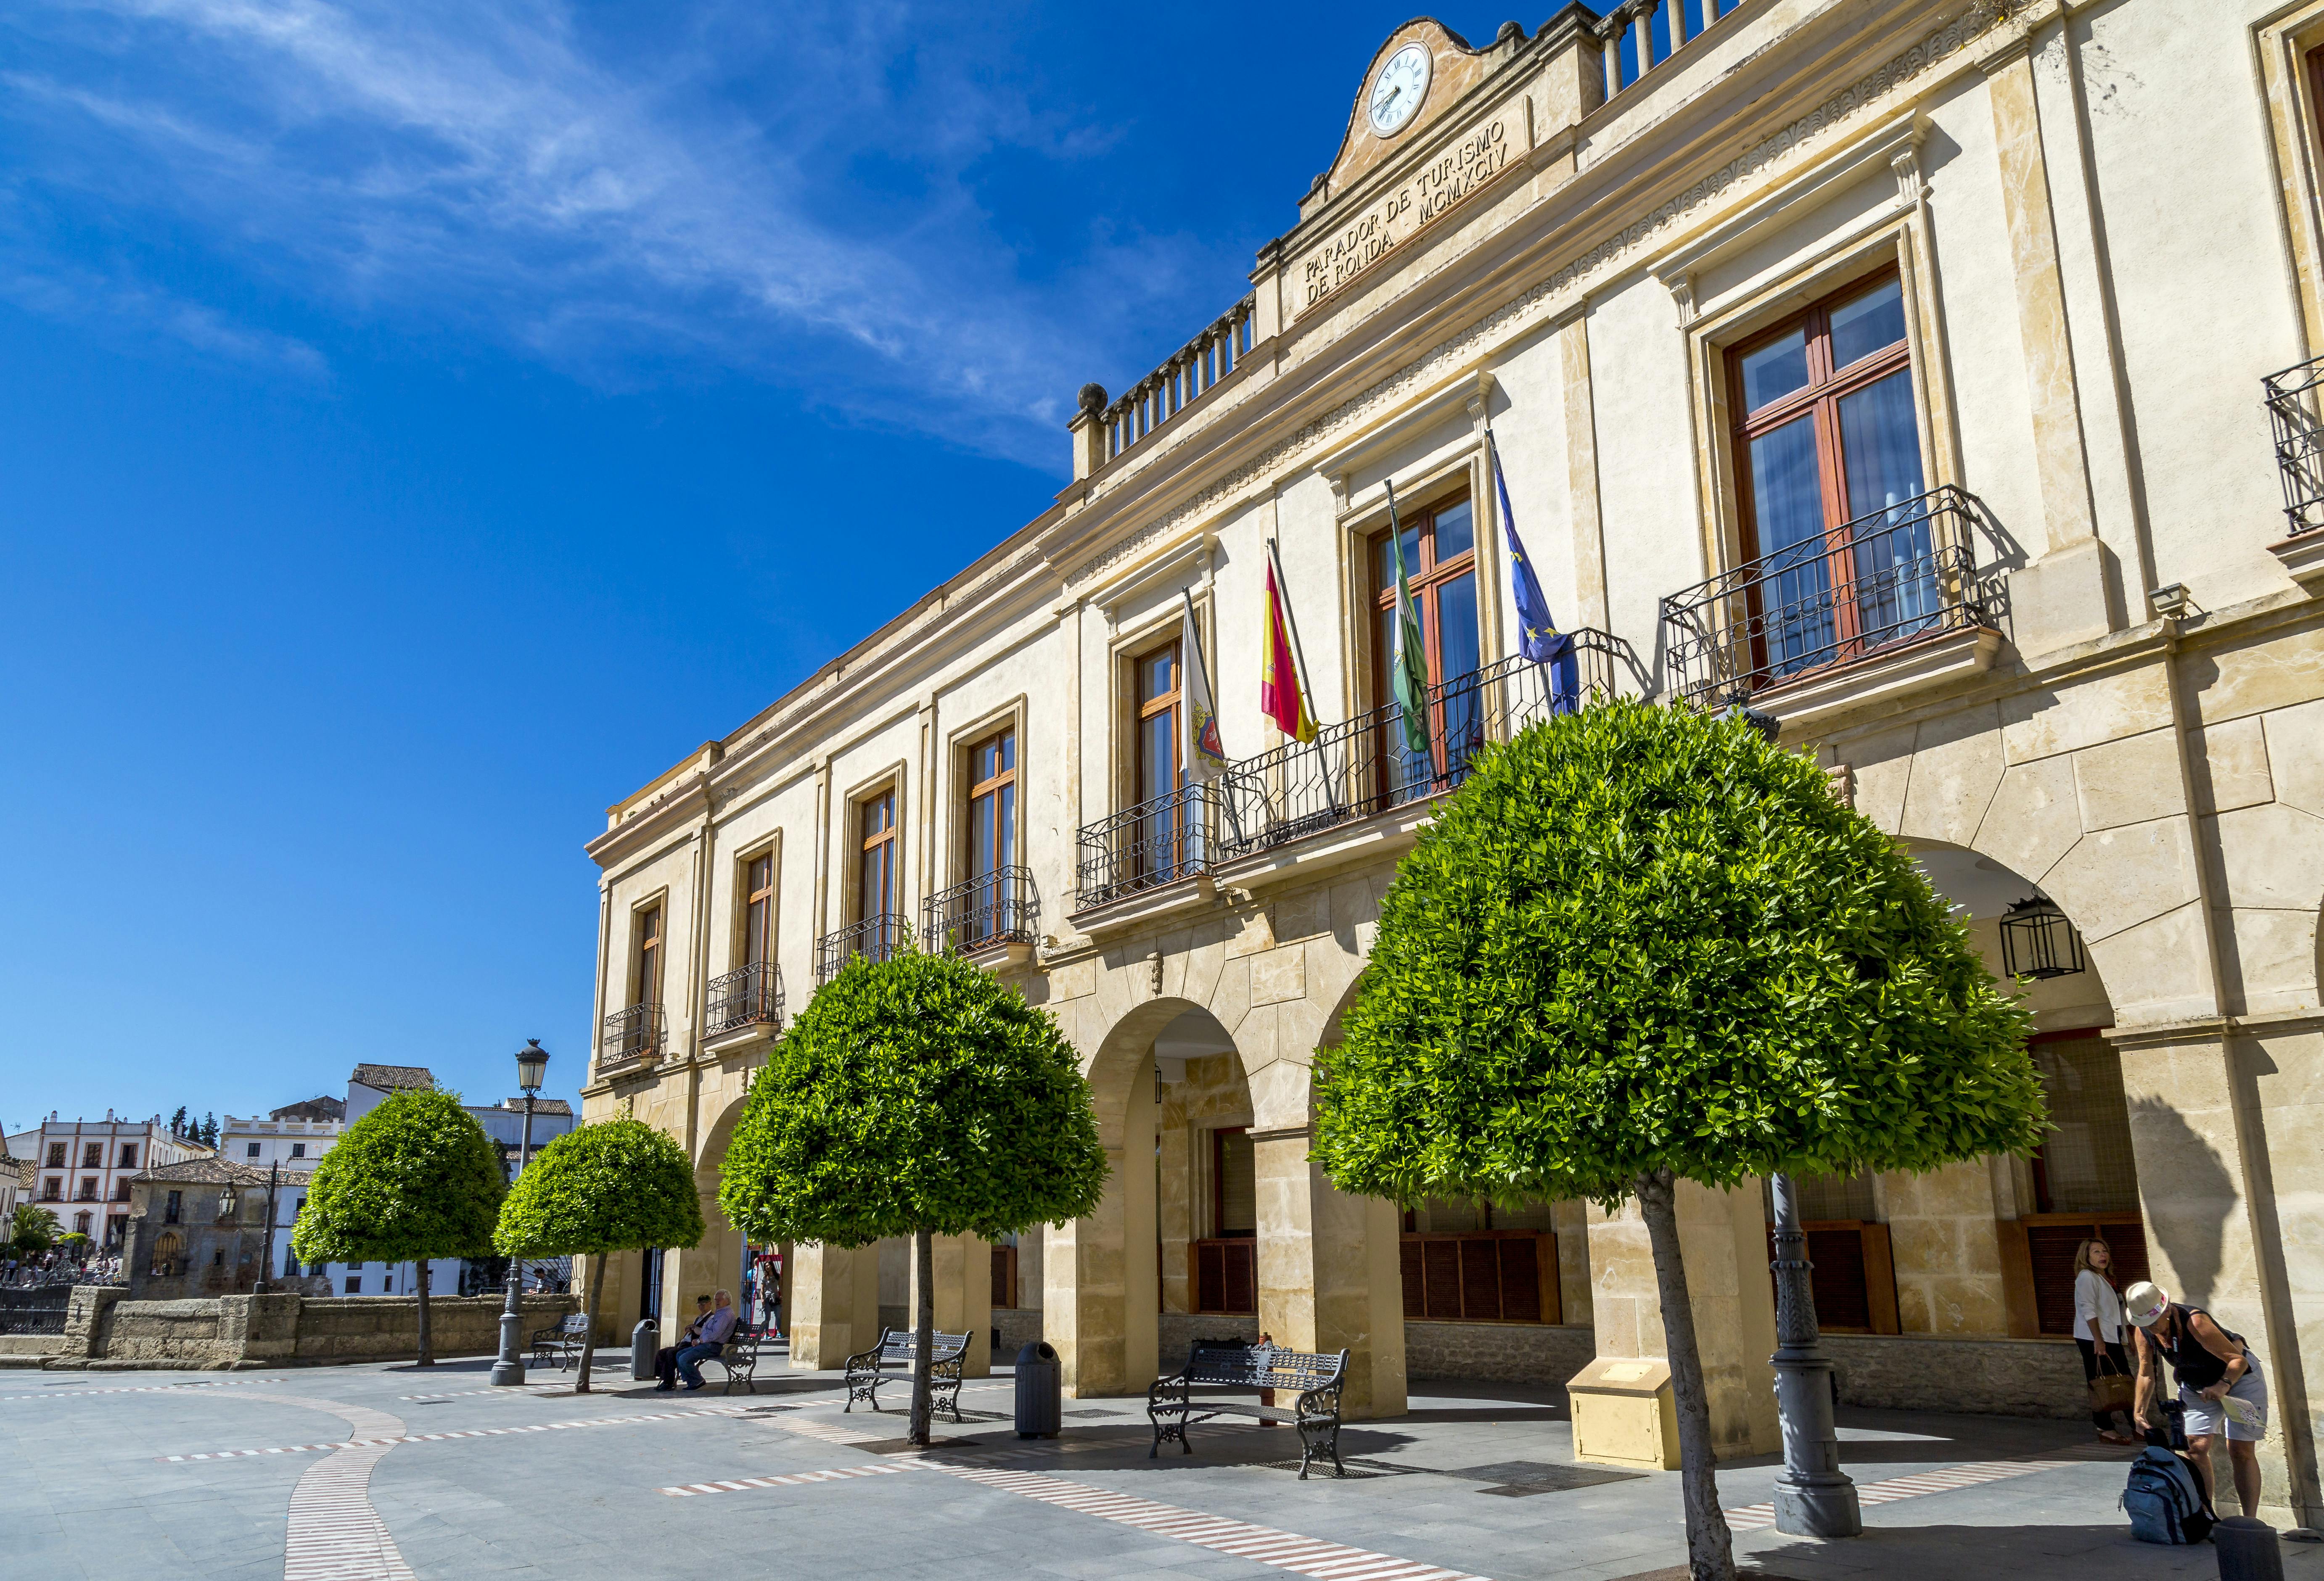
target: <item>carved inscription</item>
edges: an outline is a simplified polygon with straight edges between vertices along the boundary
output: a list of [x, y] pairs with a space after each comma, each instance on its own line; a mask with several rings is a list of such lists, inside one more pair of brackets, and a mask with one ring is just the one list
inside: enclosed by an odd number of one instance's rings
[[1479, 127], [1373, 204], [1334, 235], [1304, 256], [1298, 272], [1300, 309], [1304, 311], [1365, 270], [1433, 220], [1457, 206], [1505, 169], [1517, 144], [1510, 115], [1505, 112]]

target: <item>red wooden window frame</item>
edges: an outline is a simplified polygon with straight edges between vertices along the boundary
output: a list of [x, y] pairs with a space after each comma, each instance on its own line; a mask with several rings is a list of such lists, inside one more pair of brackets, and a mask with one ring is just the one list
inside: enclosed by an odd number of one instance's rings
[[661, 1002], [661, 987], [663, 906], [658, 903], [636, 913], [633, 956], [636, 984], [632, 1003], [638, 1005], [654, 1005]]
[[774, 959], [775, 859], [771, 850], [747, 859], [744, 869], [746, 891], [742, 946], [743, 966], [762, 964]]

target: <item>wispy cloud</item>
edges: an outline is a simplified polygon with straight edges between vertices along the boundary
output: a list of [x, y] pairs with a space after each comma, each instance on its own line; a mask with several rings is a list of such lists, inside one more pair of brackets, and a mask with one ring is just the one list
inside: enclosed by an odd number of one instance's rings
[[[1072, 391], [1161, 314], [1206, 318], [1231, 262], [1191, 238], [1057, 229], [1058, 255], [1034, 260], [996, 224], [979, 175], [999, 154], [1084, 170], [1120, 131], [1048, 110], [1004, 53], [1006, 27], [924, 15], [901, 4], [703, 7], [659, 13], [651, 36], [608, 33], [601, 19], [549, 0], [490, 5], [321, 0], [90, 0], [19, 15], [12, 94], [16, 187], [0, 197], [1, 290], [44, 311], [106, 308], [211, 354], [318, 369], [305, 342], [254, 324], [176, 277], [154, 238], [189, 241], [273, 298], [419, 332], [486, 337], [595, 381], [629, 383], [672, 363], [707, 361], [784, 382], [849, 412], [1055, 467]], [[82, 214], [119, 232], [102, 268], [90, 265]]]

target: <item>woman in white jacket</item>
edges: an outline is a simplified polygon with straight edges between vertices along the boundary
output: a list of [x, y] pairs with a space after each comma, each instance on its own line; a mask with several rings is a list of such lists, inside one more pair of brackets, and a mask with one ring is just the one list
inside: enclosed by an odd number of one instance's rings
[[[2123, 1307], [2112, 1280], [2110, 1247], [2101, 1239], [2081, 1241], [2075, 1255], [2075, 1318], [2073, 1335], [2081, 1355], [2087, 1382], [2098, 1377], [2102, 1357], [2115, 1373], [2136, 1378], [2125, 1347]], [[2116, 1429], [2113, 1410], [2093, 1410], [2092, 1419], [2102, 1441], [2126, 1445], [2138, 1440]]]

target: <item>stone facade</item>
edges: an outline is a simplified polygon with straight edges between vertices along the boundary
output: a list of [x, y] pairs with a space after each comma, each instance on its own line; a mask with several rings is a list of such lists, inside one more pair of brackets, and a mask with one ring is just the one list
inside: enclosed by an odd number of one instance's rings
[[[891, 909], [911, 918], [964, 878], [968, 748], [1013, 731], [1028, 923], [981, 957], [1057, 1017], [1082, 1052], [1115, 1177], [1096, 1213], [1039, 1237], [1040, 1322], [1076, 1395], [1137, 1392], [1202, 1300], [1200, 1257], [1254, 1269], [1250, 1321], [1288, 1346], [1351, 1350], [1351, 1414], [1394, 1415], [1416, 1358], [1445, 1353], [1405, 1323], [1397, 1209], [1341, 1196], [1306, 1161], [1314, 1052], [1338, 1035], [1395, 863], [1431, 809], [1361, 743], [1382, 693], [1375, 566], [1392, 483], [1406, 527], [1473, 537], [1474, 690], [1439, 678], [1485, 735], [1523, 720], [1489, 424], [1530, 558], [1604, 690], [1714, 705], [1745, 693], [1958, 903], [1997, 972], [2012, 907], [2053, 902], [2070, 971], [2028, 988], [2061, 1121], [2043, 1155], [1862, 1181], [1847, 1216], [1895, 1341], [1989, 1348], [1956, 1371], [2064, 1391], [2055, 1277], [2081, 1226], [2098, 1225], [2255, 1344], [2277, 1397], [2264, 1461], [2271, 1520], [2324, 1520], [2307, 1366], [2324, 1358], [2324, 1153], [2310, 1145], [2324, 1076], [2317, 924], [2324, 882], [2324, 538], [2287, 509], [2261, 380], [2324, 348], [2324, 170], [2306, 53], [2324, 41], [2324, 0], [1803, 0], [1736, 9], [1630, 81], [1578, 7], [1475, 49], [1425, 18], [1398, 28], [1377, 58], [1418, 41], [1436, 63], [1420, 110], [1384, 133], [1358, 106], [1291, 230], [1259, 252], [1249, 297], [1117, 402], [1093, 387], [1069, 427], [1074, 477], [1047, 510], [803, 685], [613, 806], [589, 850], [602, 869], [597, 1010], [606, 1020], [584, 1113], [636, 1113], [688, 1147], [715, 1228], [662, 1282], [683, 1294], [733, 1280], [744, 1250], [714, 1209], [723, 1141], [776, 1022], [733, 1013], [735, 972], [776, 972], [798, 997], [860, 917], [858, 807], [892, 793], [902, 846]], [[1688, 1190], [1681, 1230], [1722, 1454], [1775, 1448], [1763, 1195]], [[1568, 1324], [1591, 1323], [1596, 1367], [1646, 1375], [1664, 1345], [1652, 1267], [1636, 1215], [1557, 1205], [1559, 1283]], [[1185, 631], [1188, 601], [1233, 768], [1183, 837], [1142, 788], [1147, 663]], [[798, 1247], [790, 1263], [798, 1360], [825, 1365], [877, 1329], [877, 1253]], [[1278, 556], [1327, 747], [1285, 752], [1256, 696], [1269, 552]], [[769, 860], [774, 958], [743, 961], [744, 874]], [[1777, 436], [1819, 423], [1817, 489], [1784, 493]], [[1904, 1397], [1903, 1348], [1871, 1332], [1866, 1384]], [[608, 1309], [633, 1319], [648, 1290], [635, 1255], [610, 1267]], [[2291, 394], [2278, 401], [2295, 460], [2318, 418]], [[1857, 547], [1770, 570], [1772, 555], [1846, 540]], [[1884, 439], [1857, 438], [1878, 374]]]
[[1594, 1330], [1587, 1326], [1408, 1321], [1406, 1327], [1407, 1370], [1411, 1379], [1475, 1380], [1563, 1386], [1598, 1354]]

